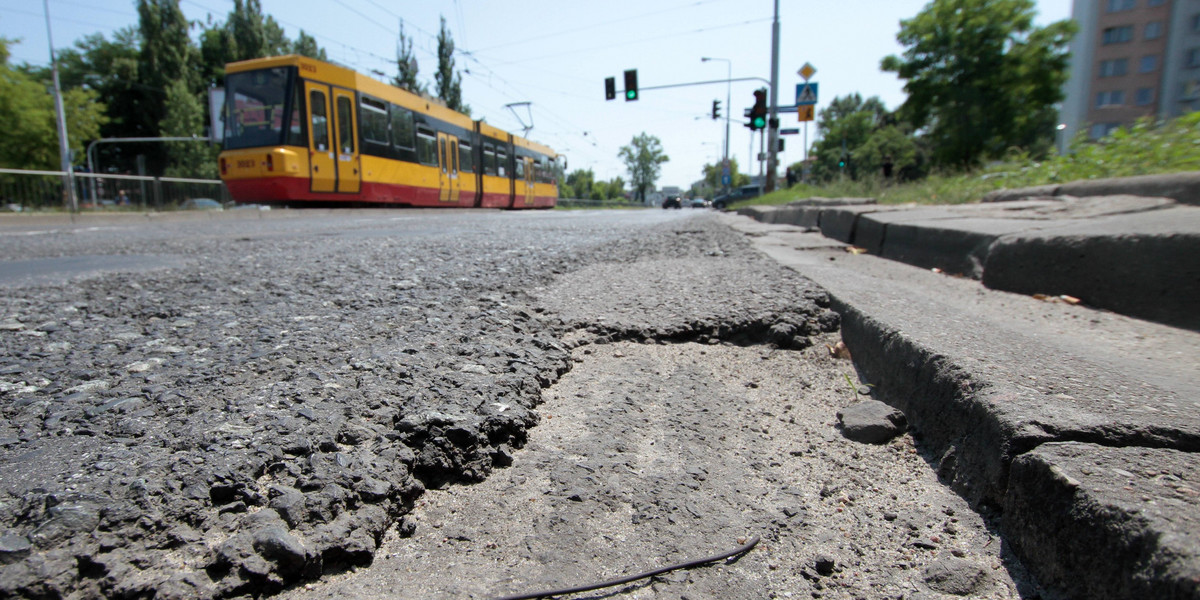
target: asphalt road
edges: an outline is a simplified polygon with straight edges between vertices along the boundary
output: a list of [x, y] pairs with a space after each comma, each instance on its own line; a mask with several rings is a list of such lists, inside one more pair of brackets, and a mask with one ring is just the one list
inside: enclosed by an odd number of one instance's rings
[[106, 597], [209, 598], [284, 593], [291, 597], [488, 597], [589, 582], [715, 553], [758, 535], [763, 542], [740, 561], [661, 576], [623, 589], [633, 598], [918, 597], [964, 594], [987, 598], [1033, 597], [1039, 593], [985, 520], [939, 482], [922, 447], [907, 433], [877, 446], [849, 441], [839, 432], [837, 412], [870, 396], [847, 360], [831, 357], [838, 321], [823, 290], [764, 256], [710, 213], [698, 211], [561, 211], [529, 213], [410, 211], [286, 211], [95, 218], [77, 222], [13, 218], [0, 224], [0, 592], [13, 597]]

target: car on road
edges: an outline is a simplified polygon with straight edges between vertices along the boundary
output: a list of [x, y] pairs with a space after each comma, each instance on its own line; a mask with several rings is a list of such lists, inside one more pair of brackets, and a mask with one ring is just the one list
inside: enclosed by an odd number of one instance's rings
[[695, 197], [690, 200], [690, 207], [695, 208], [705, 208], [711, 205], [709, 201], [702, 197]]
[[215, 200], [207, 198], [192, 198], [187, 200], [186, 200], [180, 205], [180, 209], [185, 210], [223, 210], [223, 205]]
[[746, 185], [738, 188], [729, 193], [718, 196], [712, 201], [712, 207], [718, 210], [724, 210], [728, 205], [738, 201], [754, 198], [762, 195], [763, 189], [761, 185]]
[[668, 196], [663, 199], [662, 208], [665, 209], [673, 208], [678, 209], [682, 208], [682, 199], [678, 196]]

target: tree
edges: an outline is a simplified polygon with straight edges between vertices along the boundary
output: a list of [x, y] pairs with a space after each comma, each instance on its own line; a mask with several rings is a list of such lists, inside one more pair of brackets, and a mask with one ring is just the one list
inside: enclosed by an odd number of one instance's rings
[[[137, 123], [140, 118], [138, 111], [144, 96], [138, 84], [138, 67], [139, 55], [137, 30], [127, 26], [115, 32], [111, 41], [107, 40], [103, 34], [92, 34], [78, 40], [72, 48], [58, 51], [58, 60], [62, 90], [82, 89], [94, 91], [104, 107], [105, 118], [97, 137], [119, 137], [133, 135], [125, 133], [130, 123]], [[37, 70], [37, 79], [51, 81], [50, 68]]]
[[262, 13], [260, 0], [234, 0], [234, 8], [228, 16], [227, 27], [232, 39], [232, 52], [229, 62], [284, 54], [292, 49], [292, 45], [286, 38], [282, 28], [273, 18]]
[[625, 182], [621, 177], [615, 176], [607, 183], [607, 195], [606, 199], [623, 199], [625, 192]]
[[633, 138], [630, 145], [624, 146], [619, 150], [619, 156], [624, 162], [629, 172], [631, 184], [635, 192], [636, 201], [644, 203], [647, 189], [653, 187], [661, 172], [661, 164], [669, 161], [669, 157], [664, 153], [660, 140], [656, 137], [643, 132]]
[[[707, 164], [702, 168], [705, 189], [703, 193], [708, 197], [710, 197], [715, 194], [717, 190], [721, 190], [725, 187], [722, 183], [723, 169], [720, 163], [711, 165]], [[750, 179], [748, 175], [739, 172], [739, 168], [736, 158], [730, 158], [730, 170], [731, 178], [729, 187], [734, 188], [749, 184]]]
[[[160, 125], [162, 136], [177, 137], [202, 136], [205, 125], [205, 116], [204, 103], [188, 89], [182, 81], [171, 83], [167, 90], [166, 115]], [[213, 148], [206, 143], [196, 142], [170, 142], [166, 144], [168, 159], [168, 164], [165, 170], [166, 176], [217, 179], [217, 159]]]
[[832, 123], [860, 112], [867, 112], [872, 114], [876, 121], [881, 121], [889, 114], [883, 102], [878, 96], [874, 96], [864, 101], [859, 93], [855, 92], [841, 97], [835, 97], [829, 106], [819, 112], [818, 128], [824, 131]]
[[327, 55], [324, 49], [319, 46], [314, 38], [306, 33], [304, 30], [300, 30], [297, 38], [292, 47], [292, 52], [299, 55], [324, 61], [327, 60]]
[[571, 194], [565, 197], [584, 199], [591, 196], [594, 183], [594, 172], [590, 169], [576, 169], [567, 175], [565, 182], [565, 187]]
[[454, 60], [453, 56], [455, 47], [447, 27], [444, 15], [441, 19], [441, 26], [438, 36], [438, 67], [435, 77], [437, 97], [444, 101], [449, 108], [470, 115], [470, 109], [463, 104], [461, 94], [461, 74], [454, 72]]
[[235, 4], [224, 23], [211, 24], [199, 36], [199, 49], [202, 79], [207, 86], [221, 85], [224, 78], [224, 68], [227, 63], [238, 61], [292, 53], [320, 60], [327, 60], [327, 55], [312, 36], [301, 29], [294, 43], [287, 40], [281, 27], [271, 16], [262, 14], [260, 0], [235, 0]]
[[[189, 24], [179, 7], [178, 0], [137, 0], [141, 45], [138, 64], [138, 93], [135, 99], [137, 113], [126, 134], [139, 137], [160, 137], [160, 124], [166, 116], [167, 90], [173, 82], [182, 82], [188, 90], [197, 90], [200, 84], [199, 69], [199, 54], [188, 35]], [[159, 145], [149, 145], [145, 151], [149, 173], [161, 173], [165, 167], [166, 159], [165, 150]]]
[[1067, 45], [1077, 26], [1065, 19], [1042, 28], [1033, 26], [1034, 0], [933, 0], [914, 18], [902, 21], [897, 39], [906, 49], [902, 57], [888, 56], [881, 63], [882, 70], [895, 72], [904, 81], [908, 97], [901, 110], [904, 117], [917, 128], [926, 128], [936, 163], [961, 167], [971, 166], [986, 158], [1002, 156], [1012, 146], [1036, 151], [1048, 149], [1053, 143], [1055, 115], [1054, 104], [1062, 99], [1061, 88], [1067, 77]]
[[[829, 107], [820, 110], [818, 124], [823, 138], [814, 143], [812, 176], [816, 179], [826, 181], [844, 176], [855, 178], [860, 174], [873, 173], [867, 165], [860, 165], [853, 155], [872, 135], [874, 131], [890, 122], [892, 117], [878, 96], [865, 100], [857, 93], [833, 99]], [[845, 159], [845, 166], [838, 166]]]
[[[58, 146], [57, 118], [53, 97], [47, 86], [49, 82], [8, 65], [10, 40], [0, 38], [0, 123], [5, 123], [5, 135], [0, 137], [0, 166], [9, 168], [57, 170], [61, 167]], [[63, 92], [64, 105], [70, 149], [81, 157], [86, 140], [96, 139], [105, 120], [103, 105], [97, 102], [97, 93], [92, 90], [77, 88]]]
[[420, 83], [417, 78], [419, 67], [412, 48], [412, 40], [404, 34], [403, 21], [400, 22], [396, 53], [397, 74], [392, 80], [392, 85], [409, 91], [415, 94], [423, 95], [427, 93], [425, 86]]
[[923, 159], [918, 143], [904, 126], [888, 124], [873, 131], [865, 142], [857, 147], [850, 156], [850, 162], [854, 167], [857, 176], [877, 177], [894, 180], [899, 179], [911, 179], [919, 174]]

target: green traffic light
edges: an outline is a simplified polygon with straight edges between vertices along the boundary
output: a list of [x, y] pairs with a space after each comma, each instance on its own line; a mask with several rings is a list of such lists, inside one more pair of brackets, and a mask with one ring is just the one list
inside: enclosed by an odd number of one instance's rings
[[762, 129], [765, 127], [766, 121], [765, 117], [755, 117], [753, 120], [753, 127], [756, 129]]
[[637, 92], [634, 90], [627, 90], [626, 92], [626, 96], [627, 100], [635, 100], [637, 97]]

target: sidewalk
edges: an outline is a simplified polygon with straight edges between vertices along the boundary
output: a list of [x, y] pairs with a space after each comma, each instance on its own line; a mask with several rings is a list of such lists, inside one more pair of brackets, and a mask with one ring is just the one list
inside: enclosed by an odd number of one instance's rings
[[[760, 249], [828, 289], [843, 320], [843, 335], [863, 380], [905, 413], [943, 480], [983, 511], [998, 511], [1005, 542], [1041, 580], [1075, 598], [1200, 598], [1200, 331], [1200, 209], [1164, 200], [1125, 196], [1100, 199], [1047, 198], [955, 207], [897, 208], [861, 204], [828, 207], [818, 203], [743, 210], [744, 217], [721, 217], [748, 235]], [[1103, 305], [1193, 329], [1181, 329], [1093, 308]], [[1055, 301], [1060, 293], [1081, 298], [1084, 304]], [[1159, 308], [1143, 306], [1153, 298]]]
[[811, 199], [779, 207], [747, 207], [738, 212], [766, 223], [788, 224], [819, 230], [827, 237], [865, 249], [869, 254], [980, 280], [989, 288], [1025, 294], [1069, 295], [1089, 306], [1200, 331], [1200, 206], [1183, 205], [1169, 199], [1122, 195], [1086, 198], [1059, 196], [967, 205], [928, 207], [903, 207], [876, 205], [865, 199]]

